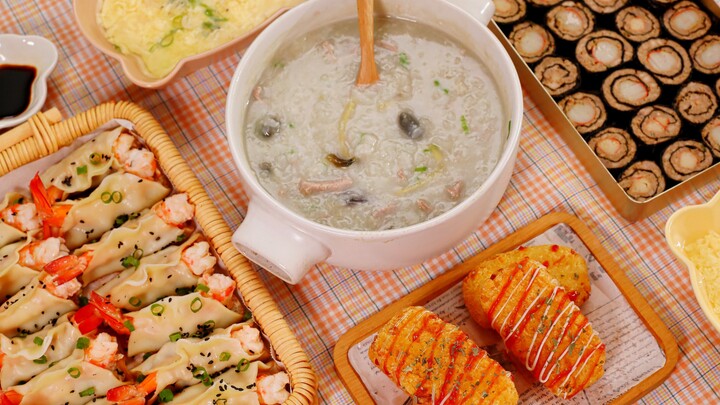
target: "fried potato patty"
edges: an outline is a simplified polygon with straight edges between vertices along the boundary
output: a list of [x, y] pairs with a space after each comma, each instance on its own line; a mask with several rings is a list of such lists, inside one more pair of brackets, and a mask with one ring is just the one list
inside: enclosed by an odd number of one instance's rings
[[417, 397], [420, 403], [446, 404], [517, 404], [518, 395], [510, 373], [505, 370], [456, 326], [445, 322], [435, 314], [421, 307], [409, 307], [399, 313], [381, 328], [370, 347], [369, 354], [371, 361], [409, 395]]
[[466, 306], [474, 320], [482, 327], [489, 328], [489, 322], [480, 302], [478, 293], [482, 288], [483, 283], [496, 276], [499, 271], [527, 258], [543, 264], [552, 278], [556, 279], [566, 290], [571, 299], [580, 307], [589, 297], [591, 289], [587, 264], [583, 258], [575, 251], [567, 247], [555, 245], [540, 245], [542, 246], [523, 247], [509, 252], [498, 254], [483, 262], [475, 269], [468, 274], [463, 283], [463, 294]]

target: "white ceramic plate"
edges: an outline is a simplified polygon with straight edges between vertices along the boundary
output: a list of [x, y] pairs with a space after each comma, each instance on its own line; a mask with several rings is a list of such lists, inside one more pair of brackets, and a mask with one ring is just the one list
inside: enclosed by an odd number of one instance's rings
[[47, 94], [47, 79], [56, 65], [58, 58], [58, 53], [54, 44], [43, 37], [30, 35], [0, 34], [0, 65], [28, 65], [36, 67], [37, 75], [33, 83], [31, 93], [31, 99], [27, 109], [21, 115], [0, 119], [0, 129], [15, 126], [25, 121], [40, 110], [45, 102]]

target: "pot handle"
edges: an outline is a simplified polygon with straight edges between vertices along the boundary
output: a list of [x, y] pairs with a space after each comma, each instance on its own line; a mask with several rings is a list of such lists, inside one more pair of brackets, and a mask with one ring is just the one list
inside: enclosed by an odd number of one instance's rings
[[255, 203], [255, 199], [250, 201], [246, 217], [232, 237], [233, 246], [250, 260], [286, 282], [292, 284], [296, 284], [302, 279], [312, 266], [327, 259], [330, 254], [329, 249], [320, 242], [290, 225], [269, 212], [263, 207]]
[[488, 25], [494, 14], [495, 8], [494, 4], [492, 0], [445, 0], [448, 2], [463, 10], [484, 25]]

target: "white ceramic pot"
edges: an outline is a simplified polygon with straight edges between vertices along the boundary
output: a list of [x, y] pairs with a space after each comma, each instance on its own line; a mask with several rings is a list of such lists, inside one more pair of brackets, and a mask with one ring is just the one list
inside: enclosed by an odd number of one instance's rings
[[254, 87], [280, 47], [308, 32], [335, 22], [357, 17], [356, 0], [311, 0], [286, 13], [267, 28], [248, 49], [234, 74], [228, 96], [226, 115], [227, 133], [232, 153], [250, 200], [246, 218], [232, 237], [234, 245], [252, 261], [289, 283], [297, 283], [314, 264], [324, 261], [333, 265], [359, 270], [387, 270], [416, 264], [446, 251], [464, 239], [486, 219], [498, 204], [508, 185], [516, 158], [523, 111], [521, 86], [512, 62], [502, 46], [486, 26], [495, 11], [491, 0], [375, 0], [375, 13], [424, 22], [438, 29], [464, 45], [486, 65], [495, 81], [511, 126], [502, 156], [486, 182], [465, 200], [447, 212], [422, 223], [403, 228], [381, 231], [353, 231], [333, 228], [310, 221], [285, 207], [271, 196], [259, 183], [247, 160], [244, 138], [246, 108]]

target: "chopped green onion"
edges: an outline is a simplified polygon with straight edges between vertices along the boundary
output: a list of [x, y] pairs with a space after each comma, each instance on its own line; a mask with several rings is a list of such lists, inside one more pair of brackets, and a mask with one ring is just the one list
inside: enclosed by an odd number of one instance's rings
[[236, 370], [240, 372], [244, 372], [244, 371], [248, 370], [248, 369], [250, 365], [250, 361], [248, 359], [244, 358], [242, 358], [238, 363], [236, 367]]
[[439, 88], [440, 84], [439, 80], [434, 80], [434, 84], [437, 88], [438, 86]]
[[174, 39], [174, 34], [177, 30], [172, 30], [162, 38], [158, 44], [162, 47], [167, 47], [171, 45], [173, 43]]
[[156, 316], [160, 316], [164, 311], [165, 307], [161, 304], [152, 304], [150, 309], [152, 314]]
[[123, 325], [131, 332], [132, 332], [136, 329], [135, 328], [131, 321], [127, 320], [123, 322]]
[[46, 356], [44, 355], [38, 358], [33, 360], [34, 363], [39, 364], [46, 364], [47, 362], [48, 361]]
[[449, 94], [449, 90], [447, 88], [443, 88], [443, 91], [446, 95]]
[[131, 305], [135, 307], [139, 307], [143, 304], [142, 303], [141, 299], [135, 296], [134, 296], [129, 299], [130, 306]]
[[89, 301], [88, 297], [84, 296], [80, 296], [78, 299], [78, 303], [80, 307], [82, 307], [86, 306], [89, 302]]
[[90, 154], [89, 159], [90, 163], [94, 165], [98, 165], [101, 164], [103, 159], [102, 158], [101, 154], [94, 152]]
[[413, 170], [416, 172], [422, 173], [427, 171], [427, 167], [425, 166], [419, 166], [421, 167], [417, 167]]
[[214, 320], [209, 320], [205, 322], [202, 325], [206, 328], [210, 329], [214, 329], [216, 324]]
[[460, 120], [462, 129], [465, 134], [469, 134], [470, 131], [467, 119], [465, 116], [466, 115], [461, 115]]
[[81, 373], [80, 369], [79, 369], [76, 367], [72, 367], [67, 370], [67, 372], [71, 377], [76, 379], [80, 377]]
[[128, 256], [124, 258], [123, 258], [121, 262], [122, 266], [126, 268], [137, 267], [138, 267], [140, 263], [139, 260], [132, 256]]
[[112, 199], [112, 202], [116, 203], [116, 204], [120, 203], [123, 199], [123, 194], [119, 191], [113, 191], [111, 195]]
[[82, 391], [79, 393], [80, 397], [82, 397], [93, 396], [95, 393], [95, 388], [93, 387], [91, 387], [87, 389]]
[[195, 291], [199, 291], [207, 293], [210, 291], [209, 287], [203, 284], [200, 283], [196, 285]]
[[172, 401], [174, 398], [174, 396], [171, 390], [167, 388], [165, 388], [158, 394], [159, 401], [164, 403]]
[[42, 346], [44, 341], [43, 338], [39, 337], [35, 337], [33, 340], [34, 343], [39, 346]]
[[197, 379], [203, 379], [207, 377], [208, 377], [208, 375], [207, 370], [203, 367], [197, 367], [193, 368], [192, 373], [193, 377]]
[[108, 191], [106, 191], [101, 194], [101, 201], [106, 204], [109, 204], [112, 200], [112, 193]]
[[87, 166], [88, 165], [85, 165], [77, 167], [76, 171], [78, 175], [87, 174], [88, 171]]
[[179, 235], [176, 239], [176, 242], [180, 243], [181, 242], [182, 242], [188, 237], [184, 234]]
[[175, 332], [169, 335], [169, 337], [171, 342], [175, 342], [181, 338], [182, 336], [180, 332]]
[[222, 352], [219, 357], [220, 361], [226, 361], [230, 359], [231, 355], [229, 352]]
[[402, 66], [407, 66], [409, 65], [409, 61], [408, 56], [406, 53], [403, 52], [399, 54], [399, 61]]
[[132, 254], [132, 258], [133, 257], [139, 260], [143, 257], [144, 253], [143, 249], [135, 249]]
[[147, 358], [148, 358], [153, 354], [150, 352], [148, 352], [143, 354], [143, 360], [147, 360]]
[[202, 380], [203, 385], [207, 387], [210, 387], [213, 383], [213, 379], [209, 376], [208, 376]]
[[180, 29], [182, 29], [183, 28], [182, 21], [186, 14], [182, 14], [175, 16], [172, 21], [172, 24], [173, 28]]
[[190, 308], [193, 313], [196, 313], [202, 309], [203, 305], [202, 299], [199, 297], [195, 297], [191, 302]]
[[251, 311], [250, 310], [246, 308], [243, 314], [242, 322], [248, 321], [248, 320], [252, 319], [253, 315]]
[[81, 337], [77, 340], [76, 344], [76, 348], [79, 349], [84, 349], [89, 347], [90, 343], [90, 342], [89, 338], [85, 337]]
[[129, 218], [129, 216], [127, 215], [118, 215], [120, 216], [116, 217], [114, 224], [114, 227], [119, 227], [123, 225]]

